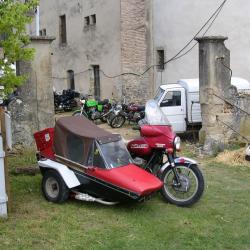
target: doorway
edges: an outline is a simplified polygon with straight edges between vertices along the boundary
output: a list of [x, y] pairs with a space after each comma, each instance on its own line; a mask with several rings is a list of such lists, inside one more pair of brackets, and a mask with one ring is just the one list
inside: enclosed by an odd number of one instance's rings
[[99, 65], [93, 65], [92, 68], [93, 66], [94, 80], [94, 95], [95, 99], [100, 99], [100, 94], [101, 96], [100, 89], [100, 69]]

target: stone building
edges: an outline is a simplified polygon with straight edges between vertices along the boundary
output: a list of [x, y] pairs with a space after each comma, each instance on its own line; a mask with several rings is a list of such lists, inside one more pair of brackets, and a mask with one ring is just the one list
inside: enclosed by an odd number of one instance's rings
[[[178, 52], [193, 36], [218, 7], [222, 2], [222, 0], [201, 1], [197, 0], [184, 0], [180, 2], [173, 0], [61, 0], [53, 1], [40, 0], [40, 35], [56, 36], [56, 40], [52, 44], [52, 70], [53, 84], [56, 89], [74, 88], [85, 94], [92, 94], [101, 98], [126, 96], [136, 100], [143, 100], [152, 97], [158, 86], [163, 83], [172, 83], [182, 78], [198, 78], [198, 45], [188, 55], [166, 65], [162, 65], [162, 62], [166, 61]], [[206, 35], [224, 35], [229, 38], [225, 45], [231, 49], [231, 64], [233, 75], [250, 80], [250, 73], [248, 69], [248, 61], [250, 61], [250, 51], [248, 37], [250, 21], [247, 14], [249, 4], [244, 0], [228, 1], [213, 25]], [[108, 77], [128, 72], [141, 73], [152, 64], [161, 64], [160, 66], [154, 67], [142, 76], [128, 75], [112, 78]], [[35, 35], [35, 24], [30, 26], [30, 34]]]
[[[105, 98], [119, 98], [123, 95], [135, 100], [144, 100], [148, 99], [154, 90], [152, 83], [152, 72], [148, 72], [142, 77], [131, 75], [125, 75], [113, 78], [111, 77], [126, 72], [138, 73], [144, 71], [152, 62], [151, 56], [152, 54], [151, 1], [147, 0], [76, 0], [69, 1], [63, 0], [50, 1], [48, 0], [41, 0], [39, 8], [40, 13], [39, 30], [41, 36], [55, 36], [56, 40], [52, 44], [52, 80], [54, 87], [58, 90], [69, 88], [75, 89], [84, 94], [91, 94], [96, 97]], [[29, 28], [31, 35], [36, 33], [34, 22]]]

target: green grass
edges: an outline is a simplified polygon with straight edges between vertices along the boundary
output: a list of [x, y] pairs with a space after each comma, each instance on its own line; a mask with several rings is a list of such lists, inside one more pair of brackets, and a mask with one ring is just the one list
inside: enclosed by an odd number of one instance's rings
[[[50, 203], [43, 198], [40, 188], [41, 175], [31, 176], [11, 176], [11, 184], [13, 205], [8, 220], [0, 220], [0, 249], [145, 249], [250, 249], [250, 170], [248, 166], [235, 167], [219, 164], [211, 159], [205, 159], [201, 165], [206, 181], [206, 189], [203, 197], [197, 204], [190, 208], [181, 208], [165, 203], [158, 194], [149, 201], [132, 205], [104, 206], [93, 203], [79, 202], [71, 200], [61, 205]], [[32, 165], [35, 159], [30, 151], [26, 153], [10, 158], [9, 162], [12, 168], [16, 166]]]

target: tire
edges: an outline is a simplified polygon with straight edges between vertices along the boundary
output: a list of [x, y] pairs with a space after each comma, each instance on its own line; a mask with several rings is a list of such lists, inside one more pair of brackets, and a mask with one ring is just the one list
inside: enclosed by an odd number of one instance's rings
[[114, 118], [115, 114], [113, 112], [107, 116], [107, 124], [110, 125], [111, 124], [111, 120]]
[[87, 114], [83, 111], [81, 115], [81, 111], [79, 110], [75, 111], [72, 115], [73, 116], [82, 116], [88, 118]]
[[[173, 170], [170, 166], [166, 168], [161, 177], [162, 182], [163, 181], [164, 185], [161, 190], [162, 195], [166, 201], [179, 206], [187, 207], [192, 205], [198, 201], [201, 197], [203, 193], [204, 189], [204, 179], [202, 173], [199, 169], [197, 165], [192, 165], [189, 167], [182, 165], [176, 165], [176, 169], [179, 174], [182, 183], [181, 187], [174, 187], [175, 180]], [[194, 181], [194, 183], [191, 182]]]
[[103, 116], [99, 119], [104, 123], [108, 122], [107, 121], [107, 116]]
[[58, 172], [54, 170], [48, 170], [44, 173], [42, 181], [42, 191], [45, 198], [47, 200], [51, 202], [57, 203], [61, 203], [66, 201], [68, 199], [69, 195], [69, 189], [66, 185], [64, 181]]
[[125, 117], [121, 115], [116, 115], [118, 116], [114, 116], [110, 121], [110, 126], [113, 128], [118, 128], [122, 127], [125, 122]]

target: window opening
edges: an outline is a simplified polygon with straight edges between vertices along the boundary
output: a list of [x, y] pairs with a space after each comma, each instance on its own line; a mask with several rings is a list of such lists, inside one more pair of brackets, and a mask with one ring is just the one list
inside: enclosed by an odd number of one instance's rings
[[90, 24], [90, 18], [91, 17], [87, 16], [84, 18], [85, 22], [85, 26], [91, 25]]
[[165, 58], [164, 51], [163, 49], [159, 49], [158, 51], [157, 49], [157, 67], [159, 71], [164, 70], [165, 68], [165, 63], [164, 65]]
[[59, 17], [60, 23], [59, 32], [60, 44], [65, 44], [67, 43], [66, 28], [66, 15], [63, 15]]
[[96, 24], [96, 15], [94, 14], [92, 15], [91, 16], [91, 24], [94, 25]]
[[75, 90], [75, 84], [74, 75], [74, 71], [73, 70], [69, 70], [67, 71], [68, 75], [68, 85], [71, 90]]

